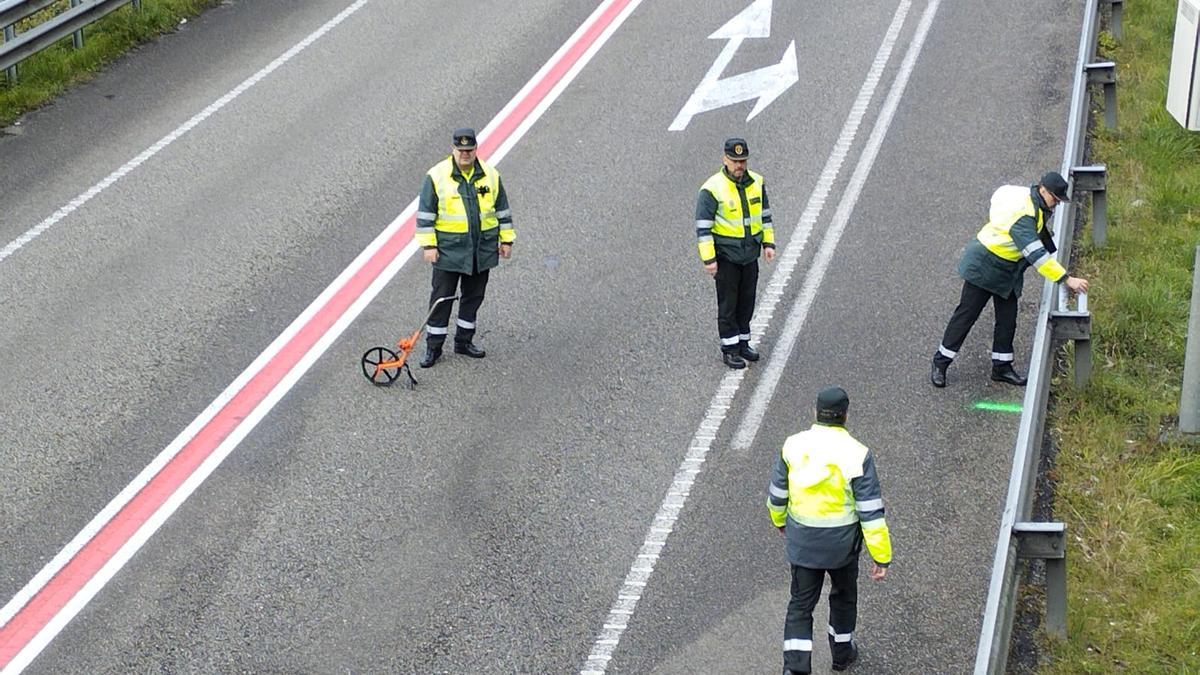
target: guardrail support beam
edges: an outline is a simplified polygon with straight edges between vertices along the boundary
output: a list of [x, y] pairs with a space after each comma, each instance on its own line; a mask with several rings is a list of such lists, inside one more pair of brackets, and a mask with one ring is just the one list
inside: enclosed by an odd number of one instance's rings
[[1123, 38], [1122, 21], [1123, 0], [1101, 0], [1102, 4], [1109, 4], [1110, 11], [1110, 15], [1108, 28], [1113, 37], [1119, 40]]
[[1109, 129], [1115, 129], [1117, 125], [1117, 109], [1116, 90], [1117, 76], [1115, 63], [1110, 61], [1088, 63], [1084, 68], [1089, 84], [1099, 84], [1103, 86], [1105, 119], [1106, 125]]
[[1064, 640], [1067, 635], [1067, 592], [1065, 524], [1060, 522], [1018, 522], [1014, 524], [1012, 535], [1016, 538], [1018, 559], [1039, 559], [1045, 561], [1046, 577], [1046, 603], [1044, 624], [1047, 634]]
[[1051, 311], [1049, 317], [1054, 340], [1069, 340], [1074, 342], [1074, 387], [1079, 388], [1085, 387], [1090, 379], [1092, 363], [1091, 353], [1090, 322], [1091, 317], [1087, 307], [1087, 294], [1079, 294], [1077, 310], [1069, 310], [1067, 299], [1067, 290], [1065, 286], [1059, 285], [1058, 289], [1059, 293], [1057, 305], [1057, 309]]
[[[17, 66], [14, 65], [4, 70], [9, 86], [17, 84]], [[8, 42], [16, 38], [15, 26], [10, 25], [4, 27], [3, 34], [4, 42]]]
[[1092, 241], [1094, 246], [1101, 247], [1106, 243], [1107, 217], [1106, 182], [1106, 165], [1075, 166], [1070, 170], [1073, 186], [1072, 197], [1077, 196], [1079, 192], [1090, 192], [1092, 197]]
[[[82, 28], [73, 32], [72, 37], [73, 46], [76, 50], [82, 48], [84, 44], [83, 30]], [[74, 8], [80, 4], [81, 0], [70, 0], [70, 7]]]

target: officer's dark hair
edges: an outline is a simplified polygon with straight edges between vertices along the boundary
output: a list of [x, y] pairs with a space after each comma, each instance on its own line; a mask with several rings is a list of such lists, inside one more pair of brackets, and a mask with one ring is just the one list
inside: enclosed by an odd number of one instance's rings
[[819, 423], [843, 425], [846, 420], [849, 403], [849, 399], [845, 390], [839, 387], [834, 386], [823, 389], [818, 395], [816, 405], [816, 418]]

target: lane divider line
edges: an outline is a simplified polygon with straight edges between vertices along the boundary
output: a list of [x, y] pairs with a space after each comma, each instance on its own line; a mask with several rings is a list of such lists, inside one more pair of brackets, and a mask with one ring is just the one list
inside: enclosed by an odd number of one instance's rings
[[[580, 675], [604, 675], [654, 570], [657, 558], [642, 558], [643, 554], [660, 554], [672, 532], [710, 449], [747, 372], [743, 370], [729, 370], [723, 377], [652, 522], [642, 545], [594, 642]], [[851, 147], [896, 43], [911, 5], [911, 0], [901, 0], [870, 68], [817, 182], [794, 233], [767, 284], [757, 318], [752, 321], [752, 343], [756, 345], [770, 324], [770, 319], [786, 288]], [[782, 350], [777, 344], [769, 356], [769, 363], [786, 363], [791, 347]], [[820, 257], [831, 240], [828, 233], [817, 256]]]
[[915, 33], [857, 164], [839, 206], [818, 250], [800, 293], [794, 302], [779, 339], [776, 344], [732, 442], [734, 448], [745, 451], [752, 445], [826, 272], [832, 261], [834, 252], [847, 225], [887, 133], [934, 19], [940, 0], [930, 0], [919, 22]]
[[[145, 543], [303, 375], [395, 275], [417, 249], [413, 239], [417, 203], [415, 198], [340, 275], [191, 423], [0, 611], [0, 674], [20, 673]], [[480, 155], [497, 164], [530, 128], [632, 12], [642, 0], [604, 0], [480, 134]], [[337, 16], [343, 19], [369, 0], [359, 0]], [[332, 19], [322, 30], [333, 27]], [[317, 39], [310, 35], [305, 45]]]
[[357, 0], [316, 30], [261, 69], [145, 150], [8, 244], [0, 250], [0, 263], [18, 250], [41, 235], [60, 221], [207, 119], [302, 51], [364, 6], [370, 0]]
[[[31, 589], [35, 592], [52, 576], [126, 503], [178, 452], [180, 445], [193, 437], [245, 384], [253, 373], [261, 368], [286, 340], [294, 334], [286, 331], [262, 354], [216, 399], [149, 465], [54, 558], [44, 567], [38, 575], [0, 610], [0, 627], [4, 627], [31, 597]], [[334, 27], [370, 0], [360, 0], [353, 4], [259, 71], [143, 152], [0, 251], [1, 261], [138, 166], [199, 124]], [[301, 316], [308, 317], [316, 307], [315, 301]], [[380, 242], [378, 238], [368, 249]], [[357, 260], [350, 267], [354, 267], [361, 262]]]

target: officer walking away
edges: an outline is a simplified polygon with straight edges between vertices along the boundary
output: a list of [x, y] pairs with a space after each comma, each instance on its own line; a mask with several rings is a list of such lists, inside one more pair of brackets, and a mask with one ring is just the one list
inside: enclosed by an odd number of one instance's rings
[[700, 259], [706, 272], [715, 279], [718, 311], [718, 328], [724, 364], [733, 369], [745, 368], [748, 361], [758, 361], [761, 355], [749, 344], [758, 277], [758, 259], [761, 251], [769, 263], [776, 256], [771, 213], [763, 177], [747, 168], [749, 152], [745, 139], [731, 137], [724, 144], [723, 169], [708, 179], [700, 188], [695, 215]]
[[[490, 269], [499, 264], [499, 258], [509, 258], [515, 237], [507, 196], [499, 174], [494, 167], [478, 159], [475, 130], [463, 127], [453, 133], [451, 155], [431, 168], [425, 176], [420, 195], [416, 223], [416, 241], [423, 249], [424, 259], [432, 264], [431, 308], [436, 300], [460, 293], [461, 299], [456, 322], [454, 352], [481, 359], [487, 354], [473, 342], [478, 310], [484, 299]], [[447, 334], [452, 302], [441, 302], [433, 311], [426, 325], [427, 340], [425, 353], [419, 365], [424, 369], [433, 366], [441, 356]]]
[[870, 577], [876, 581], [884, 578], [892, 558], [891, 541], [873, 457], [868, 448], [853, 438], [845, 428], [849, 402], [847, 393], [837, 386], [820, 391], [816, 405], [816, 423], [809, 429], [789, 437], [784, 444], [769, 486], [767, 505], [773, 523], [786, 538], [787, 557], [791, 565], [791, 594], [784, 630], [784, 674], [810, 673], [813, 647], [813, 611], [820, 596], [826, 573], [830, 578], [828, 641], [831, 649], [833, 671], [844, 670], [859, 657], [853, 637], [857, 615], [858, 560], [864, 540], [873, 561]]
[[1025, 269], [1031, 266], [1049, 280], [1063, 283], [1074, 292], [1087, 292], [1088, 280], [1070, 276], [1052, 255], [1056, 250], [1048, 222], [1055, 207], [1068, 199], [1067, 182], [1058, 172], [1045, 173], [1038, 184], [1029, 187], [1010, 185], [999, 187], [991, 197], [989, 220], [967, 246], [957, 266], [957, 271], [964, 280], [960, 300], [949, 321], [942, 340], [933, 358], [930, 379], [934, 387], [946, 387], [946, 372], [986, 303], [992, 301], [995, 314], [991, 380], [1019, 386], [1026, 385], [1026, 378], [1013, 369], [1016, 322]]

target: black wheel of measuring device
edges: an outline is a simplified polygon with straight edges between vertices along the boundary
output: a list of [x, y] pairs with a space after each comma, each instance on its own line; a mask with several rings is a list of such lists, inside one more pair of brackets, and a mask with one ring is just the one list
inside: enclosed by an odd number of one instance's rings
[[390, 385], [396, 380], [400, 373], [400, 367], [379, 367], [380, 364], [395, 361], [398, 357], [396, 353], [386, 347], [374, 347], [363, 354], [361, 361], [363, 375], [374, 384], [378, 386], [385, 386]]

